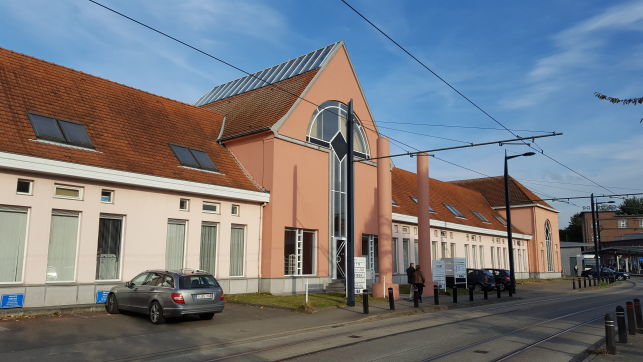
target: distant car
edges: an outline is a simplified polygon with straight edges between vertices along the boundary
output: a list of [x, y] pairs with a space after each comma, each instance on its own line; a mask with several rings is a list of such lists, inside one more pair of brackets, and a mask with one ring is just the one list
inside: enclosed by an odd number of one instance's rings
[[[603, 277], [613, 277], [618, 280], [625, 280], [630, 278], [630, 274], [625, 272], [619, 271], [615, 271], [612, 269], [607, 267], [603, 267], [601, 275]], [[587, 269], [580, 275], [584, 277], [595, 278], [599, 277], [597, 271], [593, 269]]]
[[510, 271], [509, 270], [501, 269], [484, 269], [490, 272], [494, 275], [496, 285], [500, 287], [501, 290], [504, 290], [510, 287], [511, 283], [510, 275]]
[[467, 269], [467, 285], [474, 288], [476, 290], [492, 290], [496, 288], [495, 279], [494, 275], [490, 272], [486, 270], [480, 269]]
[[151, 323], [160, 324], [164, 322], [166, 318], [178, 317], [186, 315], [198, 315], [201, 319], [208, 320], [213, 318], [214, 314], [222, 312], [224, 308], [224, 293], [218, 282], [210, 273], [199, 270], [189, 270], [185, 269], [180, 271], [148, 270], [138, 275], [123, 285], [113, 287], [108, 294], [105, 308], [108, 313], [115, 314], [122, 310], [127, 310], [147, 314]]

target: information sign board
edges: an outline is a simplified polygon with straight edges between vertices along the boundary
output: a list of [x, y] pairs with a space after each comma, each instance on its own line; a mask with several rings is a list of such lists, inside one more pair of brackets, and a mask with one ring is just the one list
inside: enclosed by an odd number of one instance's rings
[[366, 283], [366, 276], [367, 272], [366, 257], [354, 257], [354, 282], [355, 282], [354, 286], [356, 294], [362, 294], [363, 290], [367, 288]]
[[4, 309], [13, 308], [22, 308], [24, 304], [24, 294], [5, 294], [1, 296], [0, 308]]
[[108, 294], [109, 294], [109, 291], [105, 290], [98, 290], [96, 293], [96, 302], [97, 304], [106, 303]]
[[466, 262], [465, 258], [453, 258], [454, 268], [454, 275], [456, 279], [458, 279], [462, 278], [466, 279], [467, 275], [466, 270]]
[[444, 260], [432, 260], [432, 274], [433, 280], [437, 285], [439, 289], [446, 289], [446, 266]]

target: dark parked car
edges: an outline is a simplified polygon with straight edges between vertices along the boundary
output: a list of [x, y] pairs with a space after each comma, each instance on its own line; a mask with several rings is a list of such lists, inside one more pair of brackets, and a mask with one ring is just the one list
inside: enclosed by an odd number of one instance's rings
[[106, 308], [107, 312], [113, 314], [117, 313], [121, 310], [127, 310], [147, 314], [151, 322], [155, 324], [163, 323], [166, 318], [177, 317], [188, 315], [197, 315], [202, 319], [208, 320], [213, 318], [214, 314], [222, 312], [224, 308], [224, 293], [217, 281], [211, 274], [200, 270], [185, 270], [178, 271], [149, 270], [138, 275], [124, 285], [113, 287], [107, 297]]
[[496, 285], [500, 287], [501, 291], [502, 290], [508, 289], [511, 284], [510, 276], [510, 272], [509, 270], [501, 269], [484, 269], [490, 272], [494, 275]]
[[[612, 269], [607, 267], [603, 267], [601, 275], [603, 277], [613, 277], [618, 280], [625, 280], [630, 278], [630, 274], [625, 272], [619, 271], [615, 271]], [[584, 277], [594, 278], [598, 277], [598, 272], [594, 269], [587, 269], [580, 274]]]
[[495, 279], [494, 275], [490, 272], [486, 270], [480, 269], [467, 269], [467, 283], [468, 287], [472, 287], [476, 290], [492, 290], [496, 287], [495, 283]]

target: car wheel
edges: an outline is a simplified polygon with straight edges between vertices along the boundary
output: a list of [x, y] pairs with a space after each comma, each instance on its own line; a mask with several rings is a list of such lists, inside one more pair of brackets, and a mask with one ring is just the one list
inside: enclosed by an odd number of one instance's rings
[[499, 284], [499, 288], [502, 292], [503, 291], [507, 288], [506, 287], [504, 283], [499, 283], [498, 286]]
[[624, 280], [625, 279], [624, 276], [620, 275], [622, 276], [618, 276], [617, 279], [618, 280]]
[[160, 304], [156, 301], [155, 301], [150, 305], [149, 312], [149, 317], [150, 321], [154, 324], [160, 324], [164, 323], [165, 319], [163, 315], [163, 309]]
[[203, 320], [209, 320], [213, 319], [215, 313], [200, 313], [199, 316], [200, 319]]
[[118, 303], [116, 297], [112, 292], [108, 296], [107, 301], [105, 306], [106, 310], [109, 314], [115, 314], [119, 313]]

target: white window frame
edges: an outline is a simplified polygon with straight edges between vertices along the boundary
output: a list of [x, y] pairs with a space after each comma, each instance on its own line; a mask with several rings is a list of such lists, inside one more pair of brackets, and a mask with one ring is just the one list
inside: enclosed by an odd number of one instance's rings
[[20, 281], [0, 282], [0, 285], [7, 285], [24, 284], [24, 277], [26, 269], [26, 261], [28, 246], [29, 238], [30, 224], [31, 208], [26, 207], [12, 206], [4, 205], [0, 205], [0, 210], [22, 212], [26, 212], [26, 227], [24, 245], [22, 266], [21, 277]]
[[[113, 204], [114, 202], [115, 191], [110, 189], [101, 189], [100, 202], [102, 203], [109, 204]], [[105, 193], [106, 192], [110, 194], [110, 196], [109, 201], [103, 201], [103, 193]]]
[[221, 247], [220, 243], [221, 237], [221, 227], [220, 223], [216, 222], [206, 221], [202, 221], [201, 226], [199, 237], [199, 267], [200, 265], [200, 260], [201, 256], [200, 251], [202, 239], [201, 241], [202, 226], [212, 226], [216, 227], [215, 255], [215, 268], [213, 276], [216, 278], [219, 274], [219, 269], [220, 265], [219, 260], [219, 255]]
[[[65, 214], [70, 215], [75, 214], [78, 218], [78, 227], [76, 235], [76, 243], [74, 263], [74, 275], [72, 280], [60, 281], [47, 281], [45, 273], [45, 284], [58, 284], [71, 283], [76, 282], [77, 277], [78, 263], [79, 250], [80, 238], [80, 232], [82, 228], [82, 213], [77, 211], [65, 210], [57, 209], [53, 209], [50, 214], [50, 226], [49, 237], [47, 247], [49, 247], [50, 240], [51, 236], [51, 217], [56, 213], [63, 215]], [[47, 258], [47, 269], [49, 265], [49, 260]]]
[[643, 219], [639, 219], [639, 227], [643, 227]]
[[[216, 202], [203, 201], [202, 204], [202, 211], [203, 213], [214, 214], [220, 214], [221, 207], [220, 203]], [[203, 208], [207, 205], [217, 206], [215, 211], [206, 210]]]
[[[63, 184], [54, 184], [54, 190], [53, 197], [55, 198], [73, 200], [80, 200], [80, 201], [84, 200], [84, 187], [80, 186], [76, 186]], [[79, 192], [79, 196], [77, 197], [73, 197], [57, 195], [56, 192], [59, 189], [74, 190]]]
[[410, 234], [410, 228], [407, 226], [402, 226], [402, 233], [405, 234]]
[[[241, 224], [230, 224], [229, 232], [228, 247], [228, 277], [232, 279], [241, 279], [246, 277], [246, 268], [248, 241], [248, 229], [247, 225]], [[236, 275], [234, 276], [230, 275], [231, 256], [232, 228], [243, 228], [244, 244], [244, 248], [242, 262], [242, 271], [241, 275]]]
[[[31, 196], [33, 195], [33, 191], [34, 181], [32, 180], [19, 178], [16, 182], [16, 194], [19, 195], [24, 195]], [[17, 187], [19, 182], [25, 182], [29, 183], [29, 191], [27, 192], [21, 192], [17, 191]]]
[[[290, 228], [286, 227], [285, 230], [295, 231], [295, 260], [296, 258], [295, 267], [295, 274], [284, 274], [284, 276], [313, 276], [317, 275], [317, 245], [318, 239], [317, 234], [318, 234], [317, 230], [306, 229], [296, 228]], [[304, 231], [313, 233], [313, 245], [312, 268], [312, 274], [303, 274], [303, 237]]]
[[618, 228], [627, 228], [627, 219], [619, 219], [618, 221], [619, 225], [618, 223]]
[[189, 238], [189, 221], [185, 219], [181, 219], [169, 218], [166, 223], [165, 241], [163, 245], [164, 249], [163, 260], [164, 265], [163, 268], [167, 268], [167, 225], [170, 223], [180, 224], [184, 224], [185, 228], [184, 236], [183, 241], [183, 251], [182, 268], [186, 268], [187, 254], [187, 246]]
[[[234, 216], [240, 216], [240, 205], [238, 204], [232, 204], [231, 207], [231, 215]], [[234, 212], [235, 208], [235, 206], [237, 211], [236, 213]]]
[[[184, 198], [180, 198], [179, 205], [179, 211], [184, 211], [189, 212], [190, 208], [190, 199]], [[186, 206], [184, 209], [181, 205], [184, 200], [186, 202]]]
[[125, 239], [126, 221], [125, 222], [126, 217], [125, 215], [107, 214], [100, 214], [98, 219], [103, 218], [120, 219], [122, 223], [121, 234], [121, 238], [119, 254], [119, 271], [117, 279], [97, 279], [95, 274], [95, 281], [100, 282], [121, 281], [123, 273], [122, 274], [123, 264], [123, 255]]

